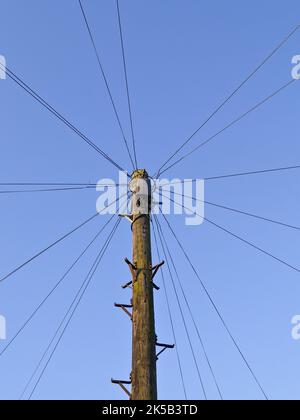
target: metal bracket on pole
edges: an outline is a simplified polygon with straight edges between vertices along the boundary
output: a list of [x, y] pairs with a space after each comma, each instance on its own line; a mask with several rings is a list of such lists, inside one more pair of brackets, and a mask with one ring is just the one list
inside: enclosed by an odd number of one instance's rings
[[153, 286], [156, 290], [160, 290], [160, 288], [153, 282], [155, 281], [153, 281], [159, 270], [165, 263], [163, 260], [162, 262], [158, 264], [153, 267], [152, 268], [152, 282]]
[[[123, 289], [125, 289], [129, 287], [132, 289], [132, 281], [129, 282], [122, 286]], [[160, 288], [153, 282], [152, 281], [153, 288], [157, 290], [160, 290]]]
[[116, 380], [112, 379], [111, 380], [112, 384], [116, 384], [120, 386], [123, 391], [127, 394], [130, 399], [131, 399], [131, 394], [125, 386], [126, 385], [131, 385], [131, 381]]
[[[136, 265], [131, 262], [128, 258], [125, 258], [125, 261], [127, 265], [128, 265], [132, 275], [132, 276], [135, 282], [137, 280], [138, 274], [140, 270], [136, 267]], [[159, 290], [161, 289], [153, 282], [153, 280], [161, 267], [166, 263], [164, 261], [149, 269], [152, 271], [152, 275], [151, 279], [154, 289]], [[125, 289], [128, 287], [132, 286], [133, 281], [131, 281], [121, 287], [124, 289]]]
[[132, 288], [132, 281], [129, 282], [122, 286], [123, 289], [125, 289], [129, 287]]
[[152, 268], [153, 273], [152, 274], [152, 280], [154, 279], [159, 270], [165, 263], [165, 261], [162, 261], [162, 262], [153, 267]]
[[158, 360], [160, 355], [165, 351], [168, 349], [174, 349], [175, 347], [175, 345], [172, 345], [164, 344], [156, 342], [156, 346], [162, 348], [162, 350], [160, 350], [156, 356], [157, 360]]
[[160, 286], [159, 288], [152, 280], [152, 285], [155, 290], [159, 291], [160, 290]]
[[128, 265], [133, 278], [134, 279], [136, 279], [137, 273], [137, 269], [136, 265], [135, 265], [127, 258], [125, 258], [125, 261], [127, 265]]
[[130, 318], [132, 321], [132, 313], [127, 309], [132, 309], [133, 307], [132, 305], [122, 304], [118, 304], [116, 302], [114, 306], [118, 308], [121, 308]]

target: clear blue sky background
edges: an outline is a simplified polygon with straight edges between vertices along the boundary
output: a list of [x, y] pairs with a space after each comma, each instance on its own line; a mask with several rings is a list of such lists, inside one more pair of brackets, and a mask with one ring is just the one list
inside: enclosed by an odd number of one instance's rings
[[[211, 112], [299, 21], [299, 1], [244, 1], [120, 0], [121, 5], [139, 163], [153, 173], [174, 148], [196, 129]], [[291, 339], [291, 317], [300, 313], [300, 275], [207, 224], [197, 227], [185, 227], [183, 217], [170, 216], [177, 232], [193, 259], [203, 279], [270, 398], [300, 399], [300, 343]], [[117, 161], [129, 168], [129, 164], [82, 18], [77, 1], [1, 0], [0, 50], [10, 67]], [[131, 327], [127, 317], [113, 307], [114, 302], [126, 302], [131, 297], [119, 287], [130, 278], [122, 258], [131, 254], [129, 225], [124, 221], [115, 240], [34, 396], [38, 399], [124, 399], [122, 391], [109, 383], [111, 377], [128, 378], [131, 364]], [[0, 182], [95, 182], [102, 178], [117, 178], [116, 170], [35, 102], [10, 80], [0, 81], [1, 105]], [[169, 173], [169, 177], [192, 178], [299, 164], [299, 84], [294, 85]], [[94, 190], [26, 195], [1, 195], [0, 271], [3, 275], [94, 213], [97, 195]], [[100, 240], [4, 356], [0, 358], [0, 399], [17, 399], [96, 255]], [[102, 217], [0, 285], [0, 312], [7, 317], [9, 339], [74, 260], [106, 218]], [[176, 247], [172, 239], [168, 236], [188, 296], [225, 398], [261, 398], [261, 394], [204, 295], [195, 277]], [[299, 172], [291, 172], [214, 181], [206, 184], [206, 199], [299, 226]], [[113, 0], [83, 0], [125, 129], [130, 135], [115, 4]], [[291, 58], [300, 52], [299, 32], [195, 139], [195, 145], [291, 79]], [[207, 207], [207, 216], [295, 266], [300, 267], [300, 232]], [[158, 364], [159, 397], [165, 399], [182, 399], [183, 395], [174, 350], [164, 354]], [[203, 397], [174, 297], [169, 288], [189, 399]], [[156, 294], [157, 332], [161, 341], [173, 342], [163, 291]], [[195, 334], [188, 322], [209, 398], [216, 398], [217, 394]]]

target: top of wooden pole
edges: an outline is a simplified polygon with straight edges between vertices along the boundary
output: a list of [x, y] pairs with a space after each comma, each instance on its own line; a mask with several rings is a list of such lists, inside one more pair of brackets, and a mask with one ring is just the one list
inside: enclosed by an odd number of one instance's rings
[[148, 173], [145, 169], [139, 169], [134, 171], [131, 177], [130, 187], [131, 193], [135, 196], [135, 200], [133, 200], [132, 207], [132, 211], [133, 215], [150, 214], [152, 205], [152, 199], [151, 182]]
[[132, 173], [131, 178], [132, 180], [136, 178], [145, 179], [149, 179], [149, 176], [146, 170], [144, 169], [139, 169], [137, 170], [136, 170]]

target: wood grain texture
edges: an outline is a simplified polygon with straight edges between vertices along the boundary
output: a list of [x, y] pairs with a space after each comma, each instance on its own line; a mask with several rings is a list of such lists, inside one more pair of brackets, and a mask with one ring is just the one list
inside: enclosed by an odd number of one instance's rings
[[[150, 187], [149, 202], [149, 214], [133, 214], [133, 262], [137, 268], [133, 282], [133, 345], [132, 368], [132, 400], [157, 400], [156, 352], [156, 343], [153, 290], [152, 279], [151, 231], [150, 226], [150, 209], [151, 189]], [[133, 200], [139, 200], [138, 194], [134, 195]], [[145, 177], [145, 172], [139, 171], [142, 175], [141, 176]]]

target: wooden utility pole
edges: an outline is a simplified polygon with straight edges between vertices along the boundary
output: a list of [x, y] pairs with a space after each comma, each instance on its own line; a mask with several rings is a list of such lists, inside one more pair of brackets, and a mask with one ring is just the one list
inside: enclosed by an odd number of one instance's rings
[[[128, 259], [125, 260], [128, 265], [132, 275], [132, 280], [123, 286], [123, 289], [131, 287], [133, 291], [132, 299], [130, 304], [115, 304], [116, 308], [121, 308], [130, 318], [132, 322], [132, 369], [130, 381], [126, 380], [116, 380], [112, 379], [112, 383], [119, 385], [125, 393], [129, 396], [131, 400], [157, 400], [157, 382], [156, 365], [158, 358], [165, 350], [174, 348], [174, 345], [158, 343], [155, 331], [154, 300], [153, 289], [160, 290], [153, 281], [160, 268], [164, 265], [164, 261], [152, 267], [151, 242], [151, 220], [152, 198], [152, 187], [150, 179], [145, 170], [136, 170], [132, 175], [130, 186], [132, 197], [132, 213], [129, 215], [121, 215], [130, 220], [132, 229], [133, 241], [133, 259], [131, 263]], [[131, 393], [127, 388], [127, 385], [132, 385]], [[156, 348], [160, 349], [156, 355]]]
[[133, 277], [133, 296], [132, 303], [133, 339], [132, 344], [133, 348], [132, 357], [132, 389], [131, 396], [132, 400], [157, 400], [156, 350], [156, 343], [153, 288], [153, 273], [151, 249], [151, 238], [150, 219], [152, 200], [151, 183], [148, 175], [145, 170], [139, 170], [134, 172], [132, 176], [131, 189], [133, 194], [132, 203], [132, 223], [133, 245], [133, 263], [131, 270]]

